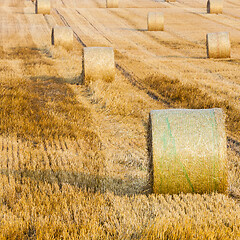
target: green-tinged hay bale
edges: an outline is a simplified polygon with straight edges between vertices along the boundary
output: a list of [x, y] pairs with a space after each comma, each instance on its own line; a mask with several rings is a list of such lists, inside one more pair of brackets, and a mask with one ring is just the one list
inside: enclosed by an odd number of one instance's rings
[[69, 27], [61, 26], [57, 26], [53, 28], [52, 29], [52, 45], [59, 46], [61, 46], [67, 49], [72, 49], [73, 45], [73, 32], [71, 28]]
[[83, 65], [82, 69], [83, 69], [84, 84], [88, 84], [92, 81], [101, 80], [108, 82], [112, 82], [115, 78], [115, 68], [114, 53], [113, 48], [109, 47], [87, 47], [83, 48]]
[[227, 188], [227, 164], [226, 147], [225, 124], [225, 117], [222, 109], [202, 109], [198, 110], [182, 109], [171, 109], [169, 110], [154, 110], [150, 112], [150, 134], [151, 146], [150, 150], [153, 166], [153, 189], [154, 193], [164, 194], [193, 193], [204, 193], [217, 192], [224, 193]]
[[231, 46], [230, 42], [229, 33], [227, 32], [220, 32], [216, 33], [208, 33], [206, 36], [207, 58], [230, 58], [231, 52]]
[[223, 10], [223, 0], [208, 0], [207, 5], [207, 13], [214, 14], [221, 14]]
[[106, 7], [109, 8], [118, 8], [118, 0], [106, 0]]
[[50, 0], [36, 0], [35, 5], [35, 13], [38, 14], [50, 14], [51, 7], [51, 3]]
[[163, 13], [155, 12], [150, 12], [149, 11], [147, 20], [148, 26], [148, 31], [163, 31], [164, 29], [164, 17]]

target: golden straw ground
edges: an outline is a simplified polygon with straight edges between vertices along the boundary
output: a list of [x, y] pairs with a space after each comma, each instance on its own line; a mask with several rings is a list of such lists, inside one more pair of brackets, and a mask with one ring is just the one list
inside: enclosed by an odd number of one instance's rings
[[151, 135], [152, 139], [151, 152], [153, 164], [153, 179], [154, 177], [153, 189], [155, 193], [175, 194], [178, 193], [203, 193], [218, 192], [222, 193], [226, 192], [227, 186], [227, 164], [226, 147], [225, 124], [223, 113], [221, 109], [198, 110], [178, 109], [172, 109], [168, 110], [155, 110], [151, 111], [150, 116]]

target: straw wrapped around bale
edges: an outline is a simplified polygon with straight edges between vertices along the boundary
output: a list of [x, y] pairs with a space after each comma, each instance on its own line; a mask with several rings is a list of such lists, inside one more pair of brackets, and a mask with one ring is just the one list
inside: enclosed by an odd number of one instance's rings
[[35, 5], [35, 13], [38, 14], [50, 14], [51, 6], [50, 0], [36, 0]]
[[164, 29], [164, 18], [163, 13], [155, 12], [150, 12], [149, 11], [147, 20], [148, 24], [148, 31], [163, 31]]
[[103, 80], [107, 82], [112, 82], [115, 78], [115, 69], [114, 52], [112, 48], [110, 47], [87, 47], [83, 48], [83, 69], [84, 83], [87, 84], [91, 82], [92, 81], [99, 80]]
[[229, 33], [227, 32], [220, 32], [216, 33], [208, 33], [206, 36], [207, 58], [230, 58], [231, 52], [231, 46], [230, 42]]
[[227, 186], [226, 151], [225, 118], [222, 109], [202, 109], [198, 110], [180, 109], [171, 109], [169, 110], [154, 110], [150, 112], [151, 155], [153, 166], [153, 192], [160, 193], [177, 194], [181, 192], [186, 193], [205, 193], [215, 192], [225, 193]]
[[106, 7], [109, 8], [118, 8], [118, 0], [106, 0]]
[[216, 14], [221, 14], [223, 10], [223, 0], [208, 0], [207, 5], [207, 13]]
[[67, 49], [72, 49], [73, 45], [73, 32], [71, 28], [70, 27], [62, 26], [57, 26], [53, 28], [52, 29], [52, 44], [56, 46], [61, 46]]

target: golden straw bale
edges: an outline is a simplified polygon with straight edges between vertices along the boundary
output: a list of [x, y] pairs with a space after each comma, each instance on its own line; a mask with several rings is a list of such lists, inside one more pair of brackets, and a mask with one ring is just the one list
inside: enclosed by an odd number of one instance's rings
[[207, 5], [207, 13], [209, 13], [213, 14], [213, 13], [217, 14], [221, 14], [223, 10], [223, 0], [208, 0]]
[[222, 109], [199, 109], [195, 110], [189, 109], [169, 109], [167, 110], [154, 110], [150, 112], [150, 125], [151, 155], [153, 166], [153, 192], [158, 193], [178, 194], [182, 192], [185, 193], [204, 193], [217, 192], [224, 193], [227, 188], [227, 164], [226, 147], [225, 124], [225, 117]]
[[206, 36], [207, 58], [230, 58], [231, 52], [231, 46], [230, 42], [229, 33], [227, 32], [220, 32], [216, 33], [208, 33]]
[[164, 29], [164, 17], [163, 13], [157, 12], [150, 12], [149, 11], [147, 20], [148, 26], [148, 31], [163, 31]]
[[62, 26], [57, 26], [53, 28], [52, 29], [52, 44], [56, 46], [61, 46], [67, 49], [72, 49], [73, 45], [73, 32], [71, 28], [70, 27]]
[[38, 14], [50, 14], [51, 7], [51, 3], [50, 0], [36, 0], [35, 5], [35, 13]]
[[118, 8], [118, 0], [106, 0], [106, 7], [109, 8]]
[[103, 80], [107, 82], [112, 82], [115, 78], [115, 69], [114, 52], [112, 48], [110, 47], [86, 47], [84, 48], [83, 49], [83, 69], [84, 83], [87, 84], [92, 81], [99, 80]]

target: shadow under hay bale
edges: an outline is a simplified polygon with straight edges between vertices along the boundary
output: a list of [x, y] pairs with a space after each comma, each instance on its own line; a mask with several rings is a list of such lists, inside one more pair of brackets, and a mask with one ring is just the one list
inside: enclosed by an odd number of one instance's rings
[[207, 57], [210, 58], [230, 58], [231, 54], [231, 46], [228, 32], [220, 32], [216, 33], [209, 33], [206, 35], [206, 39]]
[[227, 162], [226, 147], [225, 124], [224, 114], [221, 109], [203, 109], [199, 110], [179, 109], [172, 109], [168, 110], [154, 110], [150, 112], [150, 116], [151, 146], [151, 150], [153, 166], [153, 192], [161, 194], [196, 193], [205, 193], [216, 192], [225, 193], [227, 189]]
[[140, 192], [137, 186], [142, 185], [142, 178], [132, 178], [128, 177], [124, 179], [120, 178], [107, 177], [103, 176], [80, 172], [74, 172], [61, 170], [59, 171], [52, 171], [51, 169], [45, 170], [30, 170], [26, 169], [18, 170], [0, 169], [0, 175], [13, 176], [16, 180], [21, 181], [25, 178], [36, 181], [36, 184], [44, 182], [46, 183], [53, 184], [58, 183], [60, 190], [63, 184], [67, 184], [78, 187], [83, 190], [87, 190], [89, 192], [101, 192], [99, 193], [111, 192], [115, 194], [120, 196], [127, 195], [129, 196], [137, 194], [147, 194], [150, 187], [146, 186]]
[[51, 8], [51, 4], [50, 0], [36, 0], [35, 5], [35, 13], [38, 14], [50, 14]]
[[57, 26], [52, 28], [52, 33], [51, 37], [52, 45], [59, 46], [61, 46], [65, 48], [66, 49], [71, 50], [73, 47], [73, 32], [71, 28], [70, 27], [62, 26]]
[[84, 81], [83, 83], [87, 85], [91, 82], [94, 81], [98, 80], [102, 80], [106, 82], [112, 82], [115, 78], [115, 69], [114, 52], [112, 48], [110, 47], [85, 47], [83, 49], [82, 74]]
[[163, 31], [164, 29], [164, 17], [163, 13], [155, 12], [149, 12], [148, 15], [147, 19], [148, 27], [148, 31]]
[[208, 0], [207, 5], [207, 13], [212, 14], [221, 14], [223, 10], [223, 0]]

